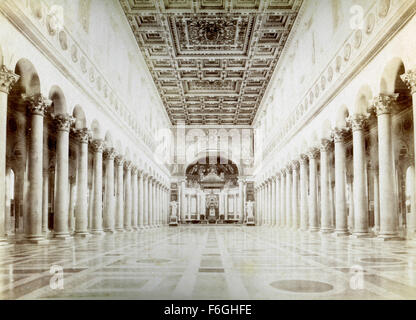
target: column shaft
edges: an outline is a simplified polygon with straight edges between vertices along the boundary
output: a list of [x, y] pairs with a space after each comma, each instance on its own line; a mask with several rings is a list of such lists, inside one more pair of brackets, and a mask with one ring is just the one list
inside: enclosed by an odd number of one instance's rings
[[317, 165], [316, 161], [319, 154], [317, 149], [313, 149], [308, 153], [309, 159], [309, 168], [310, 172], [309, 177], [309, 231], [314, 232], [319, 231], [318, 219], [317, 202], [317, 183], [316, 185], [317, 179]]
[[104, 216], [103, 221], [104, 231], [111, 233], [115, 231], [115, 208], [114, 199], [115, 201], [114, 192], [114, 188], [115, 184], [114, 179], [114, 161], [116, 154], [114, 148], [110, 148], [104, 151], [104, 156], [106, 163], [106, 182], [105, 186], [106, 190], [105, 195], [105, 205]]
[[348, 219], [346, 201], [346, 187], [347, 183], [346, 178], [346, 158], [345, 143], [344, 139], [346, 134], [346, 129], [337, 129], [333, 131], [335, 146], [334, 145], [335, 152], [335, 189], [336, 231], [335, 229], [336, 235], [348, 235]]
[[329, 180], [329, 154], [331, 145], [331, 141], [323, 139], [321, 147], [321, 151], [320, 155], [321, 159], [320, 163], [321, 191], [321, 233], [329, 233], [333, 232], [333, 221], [332, 216], [330, 199], [331, 183]]
[[89, 131], [85, 128], [83, 129], [76, 129], [75, 134], [78, 141], [78, 159], [77, 163], [78, 167], [77, 170], [77, 199], [75, 209], [75, 234], [78, 236], [84, 236], [88, 234], [88, 201], [87, 197], [88, 191], [88, 147]]
[[97, 139], [92, 142], [92, 146], [94, 154], [93, 172], [94, 186], [93, 212], [92, 219], [92, 226], [91, 233], [96, 234], [103, 234], [102, 213], [102, 185], [103, 167], [102, 158], [104, 145], [104, 141]]
[[369, 236], [369, 223], [367, 207], [366, 185], [365, 172], [366, 168], [365, 153], [364, 128], [366, 120], [364, 116], [357, 116], [350, 119], [353, 130], [353, 153], [354, 175], [353, 187], [354, 197], [354, 228], [353, 235], [356, 237], [365, 237]]
[[[43, 120], [46, 109], [50, 106], [51, 102], [40, 95], [28, 98], [29, 108], [32, 114], [31, 119], [31, 129], [29, 155], [29, 165], [28, 169], [29, 175], [29, 185], [28, 189], [29, 197], [29, 201], [25, 219], [24, 228], [25, 238], [30, 242], [40, 242], [44, 240], [44, 236], [42, 234], [42, 203], [43, 155]], [[2, 235], [4, 238], [4, 208], [2, 211], [2, 217], [1, 221]], [[2, 197], [1, 204], [3, 209], [4, 207], [4, 197]]]

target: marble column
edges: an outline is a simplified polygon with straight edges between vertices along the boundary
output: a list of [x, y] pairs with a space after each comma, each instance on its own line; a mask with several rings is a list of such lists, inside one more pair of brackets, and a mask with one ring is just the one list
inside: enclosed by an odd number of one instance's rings
[[[415, 126], [416, 118], [416, 69], [411, 69], [413, 70], [408, 70], [405, 74], [401, 75], [401, 77], [402, 81], [406, 84], [410, 91], [412, 96], [413, 110], [413, 128], [414, 132], [413, 133], [414, 153], [416, 153], [416, 124]], [[413, 168], [416, 168], [416, 156], [414, 156], [413, 159]], [[416, 187], [416, 175], [414, 175], [413, 184], [414, 187]], [[412, 213], [416, 213], [416, 208], [412, 208]], [[380, 196], [381, 198], [381, 193]]]
[[124, 158], [120, 155], [115, 156], [115, 162], [117, 173], [117, 179], [116, 198], [116, 202], [115, 223], [115, 227], [116, 231], [120, 232], [124, 232], [123, 224], [124, 212]]
[[380, 204], [380, 229], [378, 237], [382, 239], [399, 239], [399, 228], [398, 213], [395, 206], [394, 173], [393, 143], [392, 122], [392, 114], [395, 102], [397, 99], [398, 95], [391, 96], [382, 94], [374, 99], [373, 106], [377, 114], [378, 124], [378, 143], [379, 157], [378, 161], [379, 167], [379, 182]]
[[152, 196], [153, 202], [153, 214], [152, 223], [153, 227], [157, 227], [156, 222], [158, 206], [156, 199], [157, 199], [157, 182], [156, 178], [153, 183], [153, 192]]
[[80, 129], [75, 129], [74, 132], [77, 142], [78, 140], [77, 175], [77, 200], [75, 208], [75, 236], [84, 237], [88, 235], [88, 201], [87, 197], [88, 193], [88, 142], [90, 137], [90, 133], [88, 129], [84, 128]]
[[265, 181], [263, 182], [262, 193], [263, 193], [262, 198], [262, 206], [261, 221], [261, 225], [265, 225], [265, 223], [267, 216], [267, 182]]
[[154, 183], [153, 178], [151, 175], [148, 180], [148, 224], [149, 228], [153, 228], [154, 227], [153, 222], [153, 211], [154, 207], [153, 200], [153, 185]]
[[366, 178], [365, 172], [366, 168], [365, 151], [365, 143], [364, 130], [367, 117], [363, 115], [356, 115], [348, 119], [351, 124], [353, 133], [353, 153], [354, 175], [353, 187], [354, 219], [354, 224], [353, 237], [357, 238], [370, 236], [369, 229], [369, 225], [366, 190]]
[[309, 162], [309, 232], [317, 232], [319, 231], [317, 203], [317, 160], [319, 156], [319, 149], [313, 148], [308, 152]]
[[280, 200], [281, 192], [281, 175], [279, 171], [276, 175], [276, 181], [275, 200], [276, 198], [275, 208], [276, 212], [275, 213], [275, 221], [276, 221], [275, 225], [276, 227], [280, 227], [281, 225], [281, 214], [280, 210], [281, 198]]
[[292, 185], [292, 229], [294, 230], [298, 230], [299, 228], [300, 222], [299, 201], [299, 188], [298, 184], [299, 168], [299, 162], [297, 161], [293, 161], [292, 164], [292, 180], [293, 178]]
[[43, 187], [42, 196], [43, 194], [42, 203], [42, 233], [48, 233], [49, 231], [49, 222], [48, 224], [49, 216], [49, 168], [47, 167], [43, 169]]
[[125, 202], [124, 219], [123, 223], [124, 227], [124, 230], [128, 232], [132, 231], [131, 226], [132, 208], [131, 175], [132, 164], [131, 161], [125, 161], [124, 165], [125, 173]]
[[378, 165], [371, 164], [372, 177], [373, 183], [373, 200], [374, 206], [373, 204], [374, 210], [374, 228], [377, 235], [380, 230], [380, 208], [379, 187], [379, 170]]
[[412, 182], [409, 187], [410, 198], [410, 202], [411, 210], [408, 224], [407, 231], [410, 237], [414, 238], [416, 234], [416, 214], [415, 210], [416, 200], [416, 196], [414, 180], [415, 170], [412, 164], [409, 168], [411, 177], [412, 179], [413, 177]]
[[75, 218], [74, 214], [75, 210], [76, 192], [76, 177], [74, 176], [70, 176], [69, 179], [70, 193], [69, 212], [68, 222], [69, 226], [69, 232], [72, 234], [74, 232], [75, 226]]
[[161, 183], [158, 181], [155, 187], [156, 189], [156, 200], [155, 202], [156, 206], [156, 210], [155, 223], [156, 227], [160, 227], [161, 206], [161, 200], [160, 196], [161, 188]]
[[332, 145], [331, 141], [327, 139], [322, 139], [321, 143], [320, 154], [320, 160], [321, 196], [321, 233], [331, 233], [334, 231], [330, 200], [331, 184], [329, 177], [329, 153], [331, 149]]
[[346, 158], [345, 141], [345, 137], [348, 131], [344, 128], [335, 128], [332, 133], [334, 138], [335, 166], [335, 205], [336, 221], [335, 235], [342, 236], [349, 235], [348, 226], [348, 218], [346, 200], [346, 188], [347, 184], [346, 177]]
[[[42, 233], [42, 206], [43, 152], [43, 121], [46, 110], [51, 105], [51, 101], [45, 98], [41, 95], [37, 95], [27, 98], [28, 107], [31, 114], [31, 125], [28, 172], [29, 174], [28, 198], [29, 202], [27, 208], [24, 226], [25, 239], [29, 242], [38, 243], [46, 242], [44, 236]], [[2, 235], [4, 238], [4, 210], [2, 210], [3, 217], [1, 223]], [[2, 196], [1, 204], [4, 209], [4, 200]]]
[[292, 183], [293, 179], [292, 174], [292, 168], [289, 164], [286, 168], [286, 227], [291, 229], [292, 225], [292, 191], [293, 193], [292, 187]]
[[307, 167], [308, 159], [307, 155], [303, 154], [300, 157], [300, 225], [301, 231], [307, 231], [308, 229], [308, 176]]
[[238, 210], [240, 214], [240, 223], [243, 223], [244, 221], [244, 207], [245, 203], [244, 194], [244, 180], [240, 178], [238, 181], [239, 189], [239, 198], [238, 205], [239, 203]]
[[137, 166], [133, 166], [132, 169], [132, 204], [133, 208], [132, 213], [132, 229], [134, 230], [138, 230], [138, 214], [139, 210], [138, 199], [138, 170]]
[[280, 201], [280, 227], [282, 228], [286, 227], [286, 172], [287, 171], [283, 170], [281, 172]]
[[148, 189], [149, 184], [148, 179], [149, 177], [147, 173], [143, 172], [142, 174], [143, 178], [143, 226], [144, 228], [148, 228], [149, 226], [149, 220], [148, 207], [149, 207], [148, 203], [148, 199], [149, 187]]
[[105, 188], [106, 186], [105, 195], [105, 207], [103, 220], [104, 232], [114, 233], [115, 229], [115, 208], [114, 199], [115, 201], [114, 192], [114, 188], [115, 184], [114, 179], [114, 160], [116, 156], [115, 148], [107, 148], [104, 152], [104, 157], [106, 164], [106, 181]]
[[19, 79], [20, 77], [12, 72], [13, 71], [7, 69], [3, 64], [0, 68], [0, 183], [0, 242], [3, 242], [7, 241], [6, 234], [6, 230], [5, 223], [6, 219], [5, 215], [6, 209], [6, 184], [4, 183], [6, 180], [6, 162], [7, 130], [7, 115], [8, 95], [11, 89]]
[[61, 239], [68, 239], [70, 236], [68, 228], [69, 196], [68, 184], [69, 176], [69, 132], [71, 125], [75, 119], [68, 114], [57, 114], [54, 118], [55, 126], [57, 131], [56, 136], [56, 170], [55, 203], [54, 226], [54, 238]]
[[[44, 148], [43, 157], [43, 180], [42, 203], [42, 233], [49, 233], [49, 178], [50, 152], [49, 148]], [[48, 145], [49, 133], [46, 125], [43, 134], [43, 145], [46, 146]]]
[[104, 141], [100, 139], [96, 139], [92, 141], [91, 147], [92, 146], [94, 161], [93, 165], [94, 193], [92, 222], [92, 226], [91, 233], [94, 234], [99, 235], [103, 234], [102, 212], [102, 189], [103, 165], [102, 160], [104, 145]]
[[180, 198], [181, 206], [181, 215], [180, 215], [182, 224], [183, 223], [185, 223], [186, 208], [187, 206], [185, 197], [186, 181], [187, 180], [183, 179], [180, 182], [181, 190], [180, 188], [181, 194], [181, 200]]
[[271, 225], [274, 226], [276, 225], [276, 178], [277, 177], [273, 176], [271, 182], [271, 199], [272, 197], [271, 204]]
[[264, 212], [262, 222], [263, 225], [267, 225], [268, 224], [269, 212], [269, 204], [270, 206], [269, 199], [269, 182], [267, 179], [264, 183]]

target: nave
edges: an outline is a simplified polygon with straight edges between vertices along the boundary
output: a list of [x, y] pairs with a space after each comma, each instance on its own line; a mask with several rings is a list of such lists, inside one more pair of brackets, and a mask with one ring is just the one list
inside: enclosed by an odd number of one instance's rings
[[[70, 241], [51, 240], [47, 245], [16, 244], [0, 248], [0, 299], [162, 299], [183, 300], [212, 299], [218, 300], [241, 299], [414, 299], [416, 295], [416, 241], [383, 242], [372, 239], [337, 238], [317, 233], [296, 232], [280, 228], [267, 226], [250, 228], [239, 226], [196, 226], [165, 227], [133, 233], [117, 233], [91, 237], [86, 239], [74, 238]], [[55, 281], [61, 266], [63, 282]]]

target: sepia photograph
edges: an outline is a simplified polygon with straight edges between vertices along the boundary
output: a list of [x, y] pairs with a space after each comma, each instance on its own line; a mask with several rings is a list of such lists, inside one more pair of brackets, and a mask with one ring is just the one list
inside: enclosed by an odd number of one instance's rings
[[416, 300], [416, 177], [415, 173], [416, 59], [416, 0], [0, 0], [0, 300], [107, 300], [129, 300], [152, 313], [148, 319], [231, 318], [258, 319], [284, 301], [300, 303], [309, 301]]

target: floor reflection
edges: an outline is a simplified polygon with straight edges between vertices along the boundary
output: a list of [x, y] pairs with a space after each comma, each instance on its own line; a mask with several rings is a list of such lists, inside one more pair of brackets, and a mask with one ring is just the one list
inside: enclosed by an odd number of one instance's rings
[[[303, 233], [268, 227], [210, 226], [188, 226], [175, 228], [164, 228], [131, 233], [119, 233], [61, 242], [53, 240], [45, 246], [20, 244], [0, 247], [0, 299], [208, 299], [416, 299], [416, 241], [399, 241], [383, 242], [376, 239], [355, 239], [334, 237], [327, 235]], [[50, 273], [52, 265], [62, 269], [63, 289], [53, 285], [61, 275]]]

